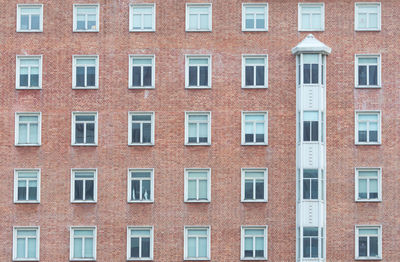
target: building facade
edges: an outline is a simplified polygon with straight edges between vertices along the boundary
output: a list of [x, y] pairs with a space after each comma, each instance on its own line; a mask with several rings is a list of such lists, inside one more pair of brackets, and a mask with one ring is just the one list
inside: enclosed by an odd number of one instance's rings
[[0, 188], [0, 261], [180, 261], [186, 260], [233, 261], [247, 260], [290, 261], [351, 261], [362, 260], [400, 261], [400, 243], [397, 201], [400, 182], [397, 175], [400, 159], [398, 101], [399, 44], [400, 4], [397, 0], [358, 1], [230, 0], [145, 0], [69, 0], [61, 1], [39, 0], [10, 0], [0, 5], [0, 168], [1, 181]]

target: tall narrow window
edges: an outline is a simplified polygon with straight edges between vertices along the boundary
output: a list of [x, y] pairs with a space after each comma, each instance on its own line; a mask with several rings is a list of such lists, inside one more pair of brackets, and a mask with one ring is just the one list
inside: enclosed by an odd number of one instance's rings
[[382, 230], [381, 226], [356, 226], [356, 260], [362, 260], [366, 259], [370, 260], [375, 259], [382, 259], [382, 236], [381, 230]]
[[211, 4], [186, 4], [186, 31], [211, 31], [212, 29], [212, 8]]
[[380, 117], [380, 112], [375, 111], [369, 112], [364, 112], [358, 111], [360, 112], [356, 112], [356, 144], [380, 144]]
[[42, 32], [43, 30], [43, 5], [39, 4], [31, 5], [29, 5], [21, 4], [17, 5], [17, 32]]
[[242, 145], [266, 145], [268, 142], [267, 135], [268, 125], [268, 121], [267, 112], [242, 112]]
[[155, 4], [133, 4], [131, 5], [130, 6], [130, 31], [139, 32], [146, 32], [155, 31]]
[[316, 111], [304, 111], [303, 118], [303, 141], [318, 141], [318, 128], [319, 124], [318, 119], [318, 112]]
[[262, 202], [267, 201], [267, 196], [268, 196], [267, 192], [268, 186], [267, 173], [267, 169], [242, 169], [242, 201], [247, 202]]
[[211, 56], [186, 56], [186, 88], [211, 88]]
[[40, 195], [40, 170], [36, 169], [17, 169], [14, 173], [15, 178], [14, 183], [14, 203], [39, 203]]
[[356, 87], [380, 87], [380, 55], [356, 55]]
[[16, 89], [40, 89], [41, 87], [42, 60], [42, 56], [17, 56], [16, 73]]
[[185, 131], [186, 135], [185, 144], [190, 145], [210, 145], [211, 141], [211, 112], [186, 112], [186, 122]]
[[13, 261], [39, 261], [39, 249], [40, 251], [39, 244], [39, 227], [14, 227], [13, 234]]
[[97, 113], [86, 112], [72, 112], [72, 145], [97, 145]]
[[300, 31], [323, 31], [324, 29], [324, 4], [322, 3], [300, 3], [298, 9], [299, 7], [298, 14], [298, 24], [299, 22], [298, 29]]
[[319, 189], [318, 170], [316, 169], [306, 169], [304, 170], [303, 171], [303, 199], [306, 200], [317, 200], [319, 197]]
[[304, 227], [303, 230], [303, 258], [318, 258], [319, 256], [319, 242], [318, 231], [318, 227]]
[[372, 168], [356, 168], [356, 201], [381, 201], [381, 170]]
[[39, 146], [41, 143], [41, 113], [16, 113], [15, 118], [15, 145], [20, 146]]
[[127, 260], [152, 260], [153, 254], [153, 227], [128, 227], [128, 253]]
[[129, 140], [128, 145], [154, 145], [154, 112], [129, 112], [129, 133], [128, 138]]
[[154, 56], [132, 55], [130, 57], [130, 77], [129, 75], [130, 84], [129, 88], [154, 88], [155, 70]]
[[96, 260], [96, 227], [71, 227], [70, 246], [70, 260], [79, 260], [77, 261], [86, 260]]
[[97, 170], [93, 169], [86, 169], [78, 170], [72, 169], [71, 188], [71, 201], [79, 203], [82, 202], [96, 202], [97, 198]]
[[73, 79], [73, 88], [78, 89], [94, 89], [98, 88], [98, 56], [74, 56]]
[[185, 202], [210, 202], [211, 187], [210, 178], [211, 169], [185, 169]]
[[210, 260], [210, 227], [185, 227], [185, 260]]
[[268, 86], [267, 79], [267, 56], [243, 56], [242, 87], [245, 88], [265, 88]]
[[318, 84], [319, 82], [319, 55], [317, 54], [304, 54], [303, 57], [303, 84]]
[[75, 4], [74, 7], [74, 32], [98, 32], [99, 30], [99, 5], [95, 4], [96, 5], [87, 5]]
[[153, 202], [153, 196], [154, 182], [153, 184], [154, 170], [152, 169], [130, 169], [128, 173], [128, 202]]
[[355, 30], [358, 31], [377, 31], [381, 30], [381, 4], [379, 3], [375, 3], [371, 2], [371, 3], [366, 2], [364, 3], [355, 3]]
[[245, 31], [267, 31], [268, 29], [268, 3], [252, 4], [247, 3], [242, 5], [242, 30]]
[[261, 259], [266, 260], [267, 258], [267, 226], [247, 226], [242, 228], [241, 260], [246, 260]]

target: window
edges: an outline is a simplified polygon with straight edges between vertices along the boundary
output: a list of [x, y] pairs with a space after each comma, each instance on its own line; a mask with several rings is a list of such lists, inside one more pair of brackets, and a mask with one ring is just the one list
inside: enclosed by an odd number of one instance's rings
[[98, 32], [99, 30], [99, 6], [98, 4], [92, 5], [88, 5], [74, 4], [74, 12], [73, 16], [74, 20], [74, 26], [73, 31], [76, 32]]
[[185, 227], [185, 245], [184, 256], [185, 260], [210, 260], [210, 227], [206, 226], [207, 227]]
[[16, 121], [15, 122], [15, 146], [40, 146], [41, 142], [41, 112], [37, 113], [16, 113], [15, 117]]
[[140, 55], [132, 55], [128, 58], [130, 59], [130, 63], [129, 88], [154, 88], [155, 74], [155, 67], [154, 56]]
[[319, 199], [319, 185], [318, 170], [316, 169], [307, 169], [303, 170], [303, 200], [315, 200]]
[[267, 189], [268, 191], [268, 184], [267, 169], [242, 169], [242, 201], [247, 202], [266, 202], [268, 198]]
[[267, 88], [268, 84], [267, 77], [267, 64], [268, 60], [266, 55], [258, 56], [253, 56], [245, 55], [242, 59], [243, 63], [242, 70], [242, 88]]
[[128, 142], [129, 145], [154, 145], [154, 112], [129, 112], [129, 132], [128, 137], [129, 141]]
[[324, 31], [324, 4], [322, 3], [310, 3], [304, 4], [306, 3], [300, 3], [298, 9], [298, 30], [301, 31]]
[[186, 112], [185, 115], [186, 119], [185, 120], [185, 145], [211, 145], [211, 112]]
[[304, 227], [303, 230], [303, 258], [318, 258], [319, 256], [319, 242], [318, 231], [318, 227]]
[[96, 227], [71, 227], [70, 232], [70, 260], [75, 260], [79, 261], [86, 260], [92, 261], [96, 260]]
[[97, 145], [97, 133], [98, 128], [97, 119], [97, 112], [72, 112], [72, 145]]
[[267, 112], [242, 112], [242, 145], [267, 145], [268, 141], [268, 119]]
[[73, 64], [74, 62], [73, 71], [73, 89], [98, 89], [98, 73], [99, 69], [98, 64], [98, 56], [73, 56]]
[[381, 169], [371, 168], [356, 168], [356, 201], [381, 201]]
[[155, 31], [155, 18], [156, 20], [155, 11], [155, 4], [134, 4], [130, 5], [130, 31], [141, 32], [151, 31]]
[[128, 172], [128, 202], [153, 202], [154, 180], [154, 169], [129, 169]]
[[197, 55], [195, 56], [186, 56], [186, 88], [211, 88], [211, 56], [203, 56]]
[[42, 56], [17, 56], [16, 63], [16, 89], [40, 89], [42, 80]]
[[355, 256], [357, 260], [362, 260], [369, 259], [373, 260], [382, 258], [382, 228], [379, 224], [379, 226], [356, 226], [355, 231], [356, 229], [356, 252]]
[[244, 260], [255, 260], [253, 259], [262, 260], [267, 260], [267, 226], [242, 226], [241, 229], [241, 235], [242, 233], [241, 240], [242, 238], [241, 245], [241, 259]]
[[40, 169], [16, 169], [14, 172], [14, 203], [40, 203]]
[[212, 29], [212, 5], [210, 4], [186, 4], [186, 31], [211, 31]]
[[316, 111], [304, 111], [303, 114], [303, 141], [305, 142], [318, 141], [318, 128], [319, 124], [318, 119], [318, 112]]
[[71, 202], [79, 203], [96, 202], [97, 200], [97, 169], [72, 169], [71, 180]]
[[381, 127], [380, 111], [369, 111], [371, 112], [363, 111], [356, 111], [356, 144], [381, 144]]
[[211, 198], [211, 169], [185, 169], [185, 202], [210, 202]]
[[381, 4], [379, 3], [367, 2], [363, 3], [355, 3], [355, 30], [358, 31], [380, 31], [381, 29]]
[[13, 261], [39, 261], [39, 250], [40, 238], [39, 227], [14, 227], [13, 232]]
[[153, 227], [128, 227], [128, 240], [127, 260], [153, 260]]
[[374, 88], [380, 87], [381, 83], [381, 79], [380, 73], [381, 69], [380, 66], [381, 62], [380, 59], [380, 55], [356, 55], [356, 63], [355, 67], [356, 73], [355, 71], [356, 77], [356, 87], [376, 87]]
[[302, 55], [303, 59], [303, 84], [318, 84], [319, 82], [319, 69], [318, 71], [319, 63], [319, 55], [317, 54], [304, 54]]
[[39, 4], [31, 5], [30, 5], [21, 4], [17, 5], [17, 32], [42, 32], [43, 30], [43, 5]]
[[244, 3], [242, 7], [242, 31], [267, 31], [268, 29], [268, 5], [267, 3], [253, 4]]

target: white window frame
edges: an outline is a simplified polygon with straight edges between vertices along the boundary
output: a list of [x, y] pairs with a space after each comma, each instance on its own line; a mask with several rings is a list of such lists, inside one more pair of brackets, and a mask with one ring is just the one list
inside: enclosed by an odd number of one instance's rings
[[[70, 261], [95, 261], [96, 259], [97, 253], [96, 255], [97, 245], [97, 226], [71, 226], [70, 229]], [[93, 258], [74, 258], [74, 230], [93, 230]]]
[[[355, 225], [355, 260], [381, 260], [382, 258], [382, 225]], [[378, 229], [378, 257], [360, 257], [359, 254], [359, 229]]]
[[[380, 110], [356, 110], [355, 113], [355, 144], [358, 145], [381, 145], [381, 141], [382, 125], [381, 123], [382, 119], [382, 115]], [[358, 121], [358, 116], [361, 114], [378, 114], [378, 141], [376, 142], [359, 142], [358, 131], [359, 122]]]
[[[317, 3], [311, 2], [313, 3], [299, 3], [298, 6], [298, 31], [308, 31], [308, 32], [312, 31], [316, 31], [316, 32], [325, 30], [325, 4], [322, 2], [315, 2]], [[317, 29], [314, 28], [310, 29], [305, 29], [303, 28], [302, 17], [302, 8], [305, 6], [316, 7], [320, 7], [321, 9], [321, 28]]]
[[[155, 112], [153, 111], [146, 112], [142, 111], [129, 111], [128, 114], [128, 145], [133, 146], [150, 146], [154, 145], [155, 127]], [[132, 121], [132, 116], [135, 115], [150, 115], [151, 117], [151, 121], [150, 119], [151, 125], [151, 139], [150, 143], [132, 143], [132, 123], [135, 121]], [[147, 122], [149, 121], [139, 121], [140, 123]], [[142, 126], [141, 124], [141, 128], [142, 130]], [[142, 136], [141, 139], [142, 141]]]
[[[254, 31], [263, 32], [268, 31], [268, 22], [269, 18], [268, 11], [268, 3], [264, 2], [265, 3], [260, 2], [262, 3], [242, 3], [242, 31], [247, 31], [249, 32]], [[251, 29], [246, 28], [246, 13], [247, 15], [246, 8], [249, 7], [255, 7], [262, 8], [264, 9], [265, 21], [264, 28], [260, 29], [255, 28]]]
[[[97, 55], [73, 55], [72, 72], [73, 76], [72, 77], [72, 89], [98, 89], [99, 87], [99, 56]], [[76, 84], [76, 69], [77, 65], [76, 63], [77, 59], [95, 59], [96, 63], [95, 61], [95, 86], [93, 86], [87, 87], [89, 86], [81, 87], [77, 87]], [[86, 68], [85, 71], [85, 81], [86, 83], [87, 72]], [[85, 65], [85, 69], [86, 67], [88, 65]]]
[[[211, 226], [185, 226], [184, 229], [184, 260], [194, 261], [195, 260], [211, 260], [211, 251], [210, 253], [211, 247]], [[195, 229], [194, 230], [198, 229], [202, 230], [206, 229], [207, 231], [207, 256], [206, 258], [202, 258], [188, 257], [187, 251], [188, 245], [188, 238], [189, 236], [187, 231], [191, 229]]]
[[[192, 146], [210, 146], [211, 144], [211, 130], [212, 118], [211, 111], [185, 111], [185, 145]], [[205, 115], [207, 114], [208, 116], [208, 142], [206, 143], [189, 143], [189, 115]]]
[[[96, 203], [97, 201], [97, 182], [98, 178], [97, 173], [97, 168], [72, 168], [71, 171], [71, 203]], [[93, 200], [75, 200], [75, 179], [76, 181], [75, 174], [77, 172], [92, 172], [94, 173], [93, 180]], [[83, 192], [85, 196], [85, 183], [83, 183]], [[84, 180], [89, 180], [87, 179], [83, 179]], [[79, 179], [79, 180], [83, 180], [81, 179]]]
[[[268, 202], [268, 168], [241, 168], [241, 202]], [[246, 172], [253, 172], [251, 171], [262, 172], [264, 173], [264, 199], [245, 199], [245, 181], [246, 175], [245, 177]], [[252, 190], [254, 190], [253, 195], [255, 194], [255, 188]]]
[[[40, 227], [38, 226], [14, 226], [13, 229], [13, 261], [39, 261], [40, 259]], [[17, 258], [17, 231], [20, 230], [36, 230], [36, 258]]]
[[[268, 88], [268, 55], [264, 54], [265, 55], [249, 54], [243, 54], [242, 57], [242, 88], [249, 89]], [[263, 64], [265, 68], [264, 77], [265, 77], [264, 81], [264, 85], [256, 85], [256, 77], [254, 77], [254, 81], [255, 85], [251, 86], [247, 86], [246, 83], [246, 59], [249, 58], [257, 58], [264, 59], [265, 63]], [[256, 69], [254, 72], [254, 76], [256, 76]]]
[[[186, 32], [211, 32], [212, 30], [212, 3], [186, 3], [186, 12], [185, 17], [186, 23], [185, 21], [186, 27]], [[208, 29], [190, 29], [189, 24], [189, 11], [190, 7], [208, 7], [209, 11], [208, 12], [208, 21], [209, 25]]]
[[[29, 90], [42, 89], [42, 55], [17, 55], [16, 58], [16, 89]], [[30, 81], [30, 67], [28, 70], [28, 87], [21, 87], [20, 84], [20, 74], [21, 60], [23, 60], [24, 59], [38, 59], [39, 61], [39, 70], [38, 87], [29, 87]]]
[[[209, 168], [185, 168], [184, 171], [184, 202], [191, 203], [207, 203], [211, 202], [211, 169]], [[188, 197], [188, 176], [189, 172], [207, 172], [207, 200], [189, 200]], [[195, 179], [197, 180], [196, 187], [197, 193], [197, 197], [199, 194], [199, 179]]]
[[[130, 203], [154, 203], [154, 168], [128, 168], [127, 181], [127, 202]], [[148, 200], [132, 200], [130, 196], [131, 196], [131, 192], [132, 188], [131, 187], [131, 181], [134, 179], [131, 179], [131, 173], [133, 172], [150, 172], [150, 186], [151, 192], [150, 199]]]
[[[154, 239], [154, 227], [152, 226], [128, 226], [127, 229], [127, 261], [149, 261], [153, 260]], [[150, 256], [149, 258], [135, 257], [131, 257], [130, 251], [131, 243], [131, 235], [130, 231], [132, 230], [150, 230]], [[139, 253], [141, 253], [141, 243], [139, 240]]]
[[[98, 144], [98, 112], [92, 111], [87, 112], [79, 111], [74, 111], [73, 110], [72, 115], [71, 136], [71, 145], [74, 146], [97, 146]], [[95, 115], [95, 122], [94, 133], [95, 131], [94, 138], [94, 142], [96, 142], [92, 144], [82, 143], [76, 143], [75, 138], [75, 124], [76, 122], [74, 117], [78, 115]]]
[[[42, 116], [41, 112], [16, 112], [15, 115], [15, 146], [41, 146], [41, 128]], [[38, 118], [38, 143], [36, 144], [19, 144], [19, 125], [20, 121], [19, 120], [19, 116], [37, 116]], [[29, 136], [29, 131], [28, 134]]]
[[[381, 3], [379, 2], [355, 2], [355, 12], [354, 19], [355, 17], [354, 26], [354, 30], [357, 31], [381, 31]], [[358, 18], [359, 14], [358, 11], [358, 7], [364, 5], [377, 5], [377, 15], [378, 19], [377, 24], [378, 22], [378, 28], [375, 29], [371, 28], [359, 28], [358, 22]]]
[[[193, 54], [195, 55], [185, 55], [185, 88], [188, 89], [211, 89], [212, 85], [212, 57], [213, 56], [209, 55]], [[208, 86], [189, 86], [189, 60], [193, 58], [195, 59], [198, 58], [208, 59]], [[200, 83], [200, 69], [199, 71], [198, 69], [197, 74], [198, 83]]]
[[[241, 226], [241, 260], [267, 260], [268, 258], [268, 226], [266, 225], [259, 226], [253, 225], [244, 225], [246, 226]], [[263, 229], [264, 231], [264, 252], [265, 256], [261, 258], [255, 258], [246, 257], [244, 256], [245, 252], [245, 229]]]
[[[100, 28], [99, 18], [100, 16], [100, 5], [98, 4], [73, 4], [73, 32], [99, 32]], [[81, 30], [77, 29], [77, 8], [79, 7], [91, 7], [91, 8], [95, 7], [96, 9], [96, 29], [94, 30], [91, 29], [87, 30]], [[84, 21], [87, 22], [87, 21], [88, 20]]]
[[[154, 89], [155, 87], [155, 55], [139, 54], [133, 54], [129, 55], [129, 76], [128, 74], [129, 84], [128, 89]], [[135, 59], [133, 58], [144, 59], [151, 59], [152, 61], [152, 74], [151, 78], [152, 84], [151, 86], [143, 86], [143, 66], [145, 65], [140, 65], [141, 67], [141, 81], [142, 85], [140, 86], [133, 86], [133, 79], [132, 75], [133, 67], [132, 59]]]
[[[356, 54], [355, 57], [355, 87], [358, 88], [381, 88], [381, 55], [379, 54]], [[369, 72], [367, 69], [367, 85], [359, 85], [358, 80], [359, 82], [359, 61], [358, 63], [359, 58], [377, 58], [377, 85], [369, 85]]]
[[[40, 203], [40, 195], [41, 177], [41, 169], [39, 168], [26, 169], [24, 168], [18, 168], [14, 169], [14, 203]], [[20, 180], [19, 177], [19, 172], [36, 172], [37, 174], [37, 200], [18, 200], [18, 181]], [[32, 179], [23, 179], [26, 180], [34, 180]], [[26, 191], [27, 195], [28, 195], [28, 190]], [[27, 182], [27, 187], [29, 188], [28, 184]]]
[[[242, 135], [241, 134], [242, 141], [241, 145], [268, 145], [268, 111], [242, 111]], [[263, 142], [245, 142], [245, 116], [248, 115], [259, 115], [262, 114], [265, 116], [264, 119], [264, 133], [265, 141]]]
[[[382, 168], [378, 167], [377, 168], [371, 167], [373, 168], [367, 167], [359, 167], [355, 168], [355, 201], [358, 202], [381, 202], [382, 200]], [[378, 198], [376, 199], [360, 199], [358, 195], [359, 183], [359, 171], [376, 171], [377, 173], [378, 187]], [[368, 192], [369, 194], [369, 183], [367, 184]]]
[[[16, 24], [17, 24], [16, 32], [43, 32], [43, 4], [17, 4], [17, 20]], [[29, 8], [32, 7], [40, 7], [41, 10], [40, 13], [39, 30], [33, 29], [35, 30], [29, 29], [20, 29], [21, 27], [21, 9], [25, 8]]]
[[[132, 32], [155, 32], [156, 30], [156, 3], [143, 3], [139, 4], [130, 4], [129, 9], [129, 31]], [[150, 29], [134, 29], [133, 26], [133, 9], [136, 7], [152, 7], [152, 28]], [[143, 17], [142, 19], [142, 28], [143, 26]]]

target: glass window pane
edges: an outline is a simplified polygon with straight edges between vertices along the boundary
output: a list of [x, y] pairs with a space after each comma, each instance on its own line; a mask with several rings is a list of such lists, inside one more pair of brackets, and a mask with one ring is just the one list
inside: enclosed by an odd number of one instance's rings
[[95, 67], [87, 67], [87, 86], [92, 86], [90, 87], [96, 86], [95, 79], [96, 75], [95, 74]]
[[36, 180], [33, 180], [29, 181], [29, 194], [28, 199], [31, 200], [37, 200], [37, 182]]
[[207, 239], [208, 238], [202, 237], [198, 239], [199, 241], [199, 248], [198, 253], [199, 257], [207, 257]]
[[304, 64], [304, 69], [303, 80], [304, 84], [309, 84], [311, 83], [310, 74], [310, 64]]
[[358, 245], [359, 251], [359, 256], [362, 257], [368, 256], [367, 251], [367, 237], [359, 237], [359, 241]]
[[28, 124], [19, 124], [19, 136], [18, 143], [21, 144], [26, 144], [28, 142], [27, 125]]
[[39, 30], [40, 28], [40, 15], [31, 15], [31, 29], [34, 30]]
[[311, 194], [310, 190], [311, 192], [311, 186], [310, 181], [309, 179], [305, 179], [304, 181], [303, 179], [303, 198], [306, 199], [310, 199]]
[[139, 238], [131, 238], [131, 257], [139, 257]]
[[321, 22], [321, 15], [319, 14], [313, 14], [312, 17], [312, 28], [315, 29], [322, 29]]
[[38, 124], [30, 124], [29, 142], [31, 144], [38, 144], [39, 135], [38, 130], [39, 132], [38, 128]]
[[140, 200], [140, 181], [138, 180], [133, 180], [132, 182], [131, 180], [132, 196], [132, 200]]
[[200, 14], [200, 29], [204, 29], [205, 30], [209, 29], [209, 21], [208, 14]]
[[303, 63], [306, 64], [318, 64], [319, 62], [319, 55], [317, 54], [304, 54], [303, 57]]
[[365, 13], [358, 13], [358, 27], [362, 29], [368, 28], [367, 27], [367, 14]]
[[188, 126], [189, 126], [188, 135], [188, 139], [189, 141], [187, 142], [193, 143], [197, 143], [197, 124], [195, 124], [189, 123]]
[[207, 230], [205, 229], [189, 229], [188, 232], [189, 235], [207, 235]]
[[251, 238], [246, 237], [245, 240], [245, 257], [253, 257], [253, 239]]
[[311, 199], [318, 199], [318, 180], [316, 179], [312, 179], [311, 182]]
[[82, 246], [83, 248], [82, 242], [82, 238], [74, 238], [74, 255], [73, 253], [74, 258], [81, 258], [83, 257], [83, 253]]
[[76, 121], [95, 121], [95, 116], [93, 115], [76, 115], [75, 117]]
[[303, 124], [303, 140], [306, 141], [311, 141], [311, 122], [307, 121], [306, 120]]
[[23, 30], [28, 30], [29, 28], [29, 16], [27, 15], [21, 15], [20, 18], [21, 16], [20, 21], [20, 29]]
[[208, 86], [208, 66], [201, 66], [199, 67], [200, 71], [200, 86]]
[[312, 83], [314, 84], [318, 84], [319, 73], [318, 70], [318, 64], [312, 64]]
[[378, 119], [378, 114], [359, 114], [358, 117], [359, 120], [366, 120], [375, 121], [373, 120], [377, 121]]
[[196, 86], [198, 85], [197, 74], [197, 67], [195, 66], [189, 66], [189, 86]]
[[143, 123], [143, 143], [150, 143], [151, 141], [151, 123]]
[[369, 131], [369, 142], [377, 142], [378, 140], [378, 132], [376, 131]]
[[188, 180], [188, 199], [191, 200], [197, 199], [197, 185], [196, 180]]
[[264, 66], [256, 66], [256, 85], [260, 86], [264, 86], [265, 78], [265, 70]]
[[93, 123], [87, 123], [86, 126], [86, 143], [94, 143], [95, 136], [94, 138], [95, 133], [93, 132], [95, 132], [94, 127], [95, 129], [95, 124]]
[[143, 86], [152, 86], [152, 67], [150, 66], [144, 66], [143, 69]]
[[86, 30], [85, 19], [85, 15], [79, 14], [77, 14], [77, 30]]
[[318, 141], [318, 122], [314, 121], [312, 122], [311, 123], [311, 128], [312, 128], [311, 132], [312, 134], [311, 141]]
[[362, 199], [367, 199], [367, 180], [365, 179], [359, 179], [358, 183], [359, 189], [358, 187], [359, 198]]
[[265, 27], [265, 23], [264, 14], [257, 14], [256, 17], [256, 28], [259, 29], [264, 29]]
[[152, 29], [153, 18], [151, 14], [146, 14], [143, 16], [144, 22], [144, 29]]
[[142, 244], [141, 257], [144, 258], [149, 258], [150, 256], [150, 238], [142, 238]]
[[377, 66], [378, 60], [378, 58], [374, 57], [358, 57], [358, 63], [361, 64], [367, 64], [371, 65], [370, 64], [374, 65], [375, 63]]
[[311, 257], [315, 258], [318, 257], [318, 238], [312, 238], [311, 241]]
[[143, 171], [144, 172], [132, 172], [131, 175], [133, 178], [150, 178], [151, 176], [151, 172], [147, 172]]
[[208, 124], [206, 123], [200, 123], [199, 126], [199, 142], [202, 143], [207, 143], [208, 141]]
[[151, 198], [151, 181], [149, 180], [143, 180], [142, 183], [142, 199], [145, 200], [150, 200]]
[[36, 238], [29, 238], [28, 241], [28, 256], [26, 257], [31, 258], [36, 258]]
[[140, 29], [142, 28], [142, 24], [141, 19], [142, 15], [140, 14], [133, 14], [133, 29]]
[[255, 240], [255, 257], [264, 257], [264, 237], [256, 237]]
[[18, 182], [18, 200], [24, 200], [28, 199], [26, 197], [27, 192], [26, 191], [26, 180], [21, 180], [19, 181]]
[[371, 65], [369, 67], [369, 85], [375, 85], [379, 84], [377, 82], [378, 77], [377, 74], [377, 66]]
[[370, 13], [368, 19], [369, 17], [368, 22], [368, 28], [378, 28], [378, 14], [376, 13]]
[[140, 143], [140, 124], [138, 123], [133, 123], [132, 126], [132, 143]]
[[17, 258], [25, 258], [25, 238], [18, 238], [17, 241]]
[[196, 29], [198, 28], [197, 19], [197, 15], [193, 14], [189, 14], [189, 29]]
[[358, 141], [361, 142], [367, 142], [367, 131], [359, 131], [358, 134]]
[[264, 123], [257, 123], [256, 126], [256, 141], [254, 142], [265, 142], [264, 138], [265, 136], [265, 130]]
[[85, 85], [85, 68], [83, 67], [78, 66], [77, 68], [76, 66], [76, 86], [79, 87], [84, 87]]
[[83, 181], [81, 180], [76, 180], [75, 182], [74, 189], [75, 195], [74, 193], [75, 199], [76, 200], [83, 200]]
[[244, 198], [247, 199], [253, 199], [253, 180], [245, 180], [245, 193], [244, 191], [245, 195]]
[[207, 194], [208, 189], [207, 187], [208, 183], [207, 180], [200, 180], [199, 183], [199, 199], [202, 200], [206, 200], [209, 198], [207, 197], [208, 193]]
[[308, 258], [311, 257], [311, 239], [307, 237], [303, 237], [303, 256], [304, 258]]
[[31, 72], [30, 87], [38, 87], [39, 85], [39, 73], [38, 68], [31, 68]]
[[253, 29], [255, 27], [254, 20], [254, 14], [246, 14], [246, 28], [249, 29]]
[[84, 256], [87, 258], [92, 258], [93, 256], [93, 238], [86, 238], [85, 241], [85, 245]]
[[378, 237], [370, 237], [369, 250], [370, 254], [368, 254], [372, 257], [377, 257], [378, 255]]
[[303, 230], [303, 235], [306, 236], [318, 236], [318, 228], [316, 227], [304, 227]]
[[94, 181], [92, 180], [86, 180], [85, 183], [85, 200], [94, 200]]
[[188, 238], [188, 242], [187, 249], [188, 257], [196, 257], [196, 238], [192, 238], [190, 237]]
[[88, 18], [87, 25], [87, 30], [96, 30], [96, 21], [97, 23], [96, 18], [97, 16], [95, 14], [91, 14], [86, 17]]
[[265, 119], [265, 115], [263, 114], [246, 114], [245, 117], [245, 121], [264, 121]]
[[367, 66], [359, 66], [358, 69], [358, 84], [361, 85], [367, 85]]
[[258, 199], [264, 199], [264, 180], [256, 180], [256, 194], [255, 198]]
[[305, 29], [311, 29], [310, 16], [310, 14], [304, 14], [304, 13], [301, 15], [302, 19], [302, 28]]
[[27, 87], [28, 85], [28, 67], [21, 67], [20, 70], [20, 86], [22, 86]]
[[245, 71], [247, 72], [245, 73], [246, 77], [245, 82], [246, 82], [246, 86], [253, 86], [254, 84], [254, 66], [246, 66]]

